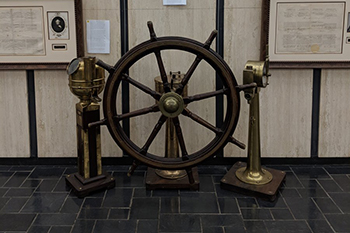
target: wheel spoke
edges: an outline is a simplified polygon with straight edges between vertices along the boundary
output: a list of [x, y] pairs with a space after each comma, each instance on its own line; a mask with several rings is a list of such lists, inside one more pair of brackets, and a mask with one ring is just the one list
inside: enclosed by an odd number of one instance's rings
[[147, 114], [151, 112], [155, 112], [159, 111], [158, 105], [156, 103], [155, 105], [145, 108], [144, 108], [127, 113], [115, 116], [115, 118], [119, 121], [124, 119], [138, 116]]
[[163, 61], [161, 55], [160, 51], [159, 50], [154, 52], [157, 59], [158, 66], [159, 68], [160, 74], [163, 84], [164, 91], [165, 93], [170, 92], [170, 89], [166, 72], [165, 70]]
[[167, 117], [163, 115], [162, 115], [155, 126], [151, 134], [147, 140], [145, 144], [141, 149], [140, 153], [145, 155], [147, 152], [150, 146], [154, 140], [156, 136], [159, 132], [162, 126], [167, 119]]
[[188, 104], [192, 102], [201, 100], [213, 97], [224, 94], [229, 90], [225, 88], [223, 89], [211, 92], [209, 92], [201, 94], [194, 95], [192, 96], [184, 97], [183, 100], [185, 104]]
[[159, 100], [161, 96], [161, 94], [153, 90], [141, 83], [131, 78], [128, 74], [124, 73], [121, 75], [123, 76], [123, 80], [129, 83], [138, 88], [144, 92], [150, 95], [157, 100]]
[[186, 86], [195, 70], [201, 61], [203, 57], [197, 56], [187, 72], [182, 80], [180, 85], [179, 86], [176, 91], [176, 93], [181, 95], [185, 86]]
[[178, 139], [182, 154], [182, 159], [184, 160], [188, 160], [188, 154], [184, 140], [184, 139], [181, 128], [180, 123], [178, 117], [174, 117], [176, 118], [172, 118], [172, 120], [174, 124], [176, 131], [177, 139]]
[[190, 118], [196, 122], [200, 124], [210, 130], [217, 134], [221, 134], [222, 132], [222, 130], [214, 126], [210, 123], [205, 120], [189, 110], [190, 109], [185, 108], [182, 113], [184, 115]]

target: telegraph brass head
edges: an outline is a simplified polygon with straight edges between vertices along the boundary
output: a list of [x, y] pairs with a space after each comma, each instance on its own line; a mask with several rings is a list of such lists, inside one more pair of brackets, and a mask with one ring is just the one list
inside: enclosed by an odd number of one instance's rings
[[105, 82], [105, 76], [104, 69], [96, 64], [96, 57], [84, 57], [82, 58], [76, 58], [71, 61], [67, 68], [67, 72], [69, 76], [69, 85], [71, 92], [83, 101], [95, 101], [99, 99], [98, 95], [103, 91]]

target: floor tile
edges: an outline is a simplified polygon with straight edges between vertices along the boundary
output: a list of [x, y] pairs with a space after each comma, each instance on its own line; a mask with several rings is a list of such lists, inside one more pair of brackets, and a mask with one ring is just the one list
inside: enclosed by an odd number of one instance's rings
[[317, 197], [328, 197], [327, 193], [322, 189], [320, 188], [316, 188], [314, 189], [297, 189], [297, 190], [302, 198]]
[[329, 174], [350, 174], [350, 166], [346, 166], [340, 165], [341, 166], [335, 165], [326, 165], [325, 168]]
[[305, 180], [300, 180], [300, 181], [304, 187], [304, 188], [309, 189], [322, 189], [322, 188], [316, 179], [307, 179]]
[[277, 198], [273, 201], [272, 202], [270, 201], [259, 199], [257, 199], [259, 207], [264, 208], [286, 208], [286, 205], [284, 199], [278, 195], [277, 194]]
[[45, 213], [51, 213], [58, 212], [60, 209], [66, 198], [67, 194], [55, 193], [34, 193], [33, 195], [26, 204], [21, 212]]
[[292, 167], [292, 169], [299, 179], [320, 178], [324, 179], [325, 178], [330, 178], [330, 177], [326, 171], [323, 168], [319, 167], [311, 167], [305, 166], [307, 167]]
[[293, 233], [297, 232], [304, 233], [312, 233], [312, 232], [305, 221], [299, 221], [265, 221], [266, 228], [267, 228], [269, 233]]
[[131, 177], [127, 176], [126, 172], [125, 174], [122, 174], [114, 176], [116, 184], [116, 187], [144, 187], [145, 183], [144, 173], [133, 174]]
[[0, 188], [0, 198], [4, 196], [3, 195], [10, 189], [8, 188]]
[[133, 190], [129, 188], [115, 188], [107, 191], [105, 199], [102, 205], [104, 207], [129, 207], [130, 205]]
[[283, 184], [284, 187], [293, 188], [300, 188], [304, 187], [302, 185], [296, 176], [291, 172], [286, 172], [286, 176], [285, 181]]
[[274, 219], [279, 220], [285, 220], [289, 219], [290, 220], [294, 219], [294, 218], [291, 213], [289, 209], [271, 209], [271, 214], [272, 214]]
[[124, 221], [126, 220], [97, 220], [96, 225], [93, 232], [96, 233], [114, 233], [118, 232], [127, 233], [135, 233], [136, 229], [136, 220]]
[[35, 214], [0, 214], [0, 231], [27, 231], [30, 226], [32, 222], [35, 217]]
[[158, 220], [139, 220], [137, 224], [137, 229], [136, 233], [149, 233], [154, 232], [154, 233], [158, 232]]
[[340, 175], [332, 175], [332, 177], [338, 185], [342, 188], [344, 192], [350, 192], [350, 179], [347, 175], [343, 174], [338, 174]]
[[72, 214], [62, 213], [58, 214], [54, 213], [56, 214], [38, 214], [38, 215], [33, 224], [33, 225], [48, 226], [57, 226], [64, 225], [68, 226], [69, 225], [73, 225], [77, 215], [76, 214]]
[[123, 220], [128, 219], [129, 215], [130, 209], [111, 209], [109, 215], [108, 219], [116, 219]]
[[349, 232], [350, 230], [350, 223], [349, 218], [350, 220], [350, 214], [326, 214], [325, 216], [333, 228], [336, 232]]
[[237, 198], [241, 197], [244, 198], [248, 196], [242, 194], [227, 190], [221, 188], [220, 185], [221, 184], [215, 184], [215, 189], [218, 197], [233, 197], [231, 198], [237, 197]]
[[85, 197], [85, 200], [83, 204], [83, 208], [97, 208], [102, 206], [103, 198], [91, 198], [87, 197], [86, 199]]
[[41, 179], [35, 180], [37, 179], [28, 179], [20, 186], [24, 188], [26, 187], [31, 188], [37, 188], [40, 184], [42, 181]]
[[48, 233], [51, 227], [52, 226], [31, 226], [27, 233]]
[[251, 219], [261, 220], [272, 219], [272, 217], [270, 211], [271, 210], [266, 209], [262, 209], [253, 208], [249, 209], [241, 209], [241, 214], [242, 212], [243, 219], [248, 220], [246, 219], [253, 220]]
[[56, 179], [60, 178], [65, 170], [65, 168], [59, 167], [48, 167], [44, 166], [46, 167], [36, 167], [29, 177], [30, 178], [36, 179], [41, 178], [52, 179]]
[[225, 233], [224, 231], [224, 227], [205, 227], [207, 228], [203, 228], [203, 233]]
[[8, 192], [3, 196], [8, 197], [28, 197], [32, 195], [34, 191], [34, 188], [10, 188]]
[[87, 209], [82, 209], [78, 217], [80, 219], [107, 219], [109, 211], [109, 209], [105, 208], [91, 208]]
[[20, 171], [24, 172], [25, 171], [30, 172], [36, 167], [34, 166], [30, 166], [26, 165], [24, 166], [13, 166], [8, 170], [11, 171]]
[[331, 228], [327, 221], [325, 220], [307, 220], [308, 224], [313, 232], [316, 233], [332, 233], [334, 232]]
[[74, 198], [71, 197], [67, 198], [63, 204], [63, 205], [60, 210], [60, 213], [78, 213], [81, 207], [84, 200], [85, 199], [78, 198]]
[[136, 187], [135, 189], [134, 187], [134, 197], [151, 197], [152, 195], [152, 191], [150, 190], [148, 190], [144, 187], [140, 188]]
[[72, 189], [68, 186], [67, 185], [65, 179], [65, 177], [61, 177], [54, 188], [54, 190], [52, 191], [57, 192], [68, 192]]
[[226, 166], [222, 166], [208, 165], [201, 165], [203, 166], [198, 166], [198, 172], [200, 175], [200, 177], [202, 173], [204, 175], [209, 174], [220, 174], [224, 175], [226, 174], [228, 170], [227, 170]]
[[27, 201], [28, 201], [28, 198], [11, 198], [1, 210], [1, 214], [2, 213], [19, 212]]
[[95, 221], [97, 220], [80, 220], [78, 219], [75, 223], [74, 225], [71, 233], [91, 233], [95, 225]]
[[188, 195], [181, 196], [180, 199], [180, 213], [219, 213], [219, 212], [216, 195], [213, 193], [188, 193]]
[[350, 213], [350, 193], [330, 193], [330, 196], [339, 208], [345, 213]]
[[318, 181], [320, 184], [324, 189], [326, 191], [329, 193], [330, 192], [341, 192], [343, 191], [338, 185], [335, 181], [331, 180], [318, 180]]
[[160, 212], [163, 213], [179, 213], [180, 209], [179, 208], [179, 197], [162, 197], [161, 200], [161, 207]]
[[189, 191], [185, 190], [167, 189], [163, 190], [161, 189], [157, 189], [159, 190], [155, 190], [151, 191], [153, 192], [152, 196], [155, 197], [178, 197], [181, 192], [183, 191], [187, 193]]
[[20, 187], [21, 185], [27, 178], [30, 173], [28, 172], [16, 172], [4, 185], [4, 187]]
[[218, 200], [221, 214], [222, 213], [239, 213], [239, 210], [236, 198], [218, 198]]
[[1, 173], [3, 171], [10, 171], [10, 170], [12, 166], [8, 166], [0, 165], [0, 169]]
[[40, 184], [36, 190], [36, 192], [49, 192], [53, 191], [54, 187], [55, 188], [58, 181], [58, 179], [54, 179], [52, 180], [43, 180]]
[[313, 198], [317, 205], [323, 213], [341, 213], [340, 209], [338, 208], [332, 200], [333, 199], [327, 198]]
[[11, 178], [14, 173], [15, 172], [6, 172], [0, 171], [0, 187], [1, 187]]
[[296, 219], [324, 219], [323, 215], [322, 214], [319, 210], [316, 205], [312, 200], [311, 198], [286, 198], [286, 201], [293, 214]]
[[220, 184], [221, 180], [223, 177], [222, 175], [212, 175], [213, 183], [216, 184]]
[[247, 208], [254, 207], [258, 207], [258, 204], [255, 198], [251, 197], [246, 197], [248, 198], [237, 198], [238, 204], [240, 208], [249, 207]]
[[210, 227], [236, 227], [238, 231], [238, 229], [244, 228], [244, 225], [243, 220], [241, 216], [237, 214], [231, 214], [221, 215], [217, 214], [215, 215], [201, 215], [201, 221], [203, 228]]
[[246, 229], [246, 233], [267, 233], [267, 230], [265, 225], [263, 221], [244, 221], [245, 229]]
[[175, 214], [162, 214], [160, 215], [159, 232], [200, 232], [201, 230], [200, 221], [200, 217], [195, 215], [191, 215], [181, 214], [183, 215]]
[[133, 198], [132, 204], [130, 212], [130, 218], [133, 219], [156, 219], [158, 218], [160, 199], [158, 198]]
[[70, 233], [72, 228], [71, 226], [53, 226], [50, 231], [49, 233]]
[[299, 193], [296, 188], [285, 188], [281, 190], [280, 191], [281, 195], [284, 197], [301, 197]]
[[211, 176], [206, 175], [202, 175], [199, 177], [200, 183], [200, 190], [198, 191], [203, 192], [215, 192], [215, 189], [213, 181]]
[[0, 210], [5, 206], [10, 199], [11, 198], [0, 198]]

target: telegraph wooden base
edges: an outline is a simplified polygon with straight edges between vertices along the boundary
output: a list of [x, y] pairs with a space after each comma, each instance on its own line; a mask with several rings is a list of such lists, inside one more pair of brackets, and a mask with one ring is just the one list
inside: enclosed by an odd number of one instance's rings
[[241, 181], [237, 178], [235, 174], [237, 170], [242, 167], [246, 167], [246, 163], [242, 162], [236, 162], [233, 166], [228, 172], [221, 180], [221, 188], [243, 194], [253, 196], [271, 201], [275, 200], [279, 189], [281, 185], [285, 178], [286, 174], [285, 172], [269, 168], [263, 168], [270, 172], [273, 176], [272, 181], [267, 184], [261, 185], [254, 185], [245, 183]]
[[163, 189], [189, 189], [194, 191], [199, 190], [199, 178], [198, 171], [197, 167], [192, 168], [192, 171], [194, 182], [191, 184], [187, 175], [185, 177], [177, 179], [166, 179], [161, 177], [157, 175], [155, 170], [156, 169], [149, 167], [147, 171], [146, 182], [146, 187], [148, 190]]
[[93, 178], [88, 179], [84, 179], [78, 172], [66, 176], [66, 184], [71, 187], [74, 193], [80, 198], [86, 197], [87, 196], [91, 193], [97, 191], [105, 189], [110, 189], [115, 187], [115, 179], [109, 174], [105, 172], [102, 175], [93, 177]]

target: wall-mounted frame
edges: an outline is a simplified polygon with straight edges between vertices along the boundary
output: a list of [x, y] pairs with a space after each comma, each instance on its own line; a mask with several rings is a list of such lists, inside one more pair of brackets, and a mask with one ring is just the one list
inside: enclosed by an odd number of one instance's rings
[[2, 0], [0, 3], [0, 26], [1, 30], [0, 39], [0, 70], [19, 70], [23, 69], [27, 70], [50, 69], [58, 70], [61, 69], [66, 69], [67, 65], [73, 58], [84, 56], [84, 42], [82, 6], [82, 0]]
[[269, 43], [270, 68], [350, 68], [350, 0], [263, 0], [262, 13], [261, 59], [265, 58], [266, 52], [265, 46]]

